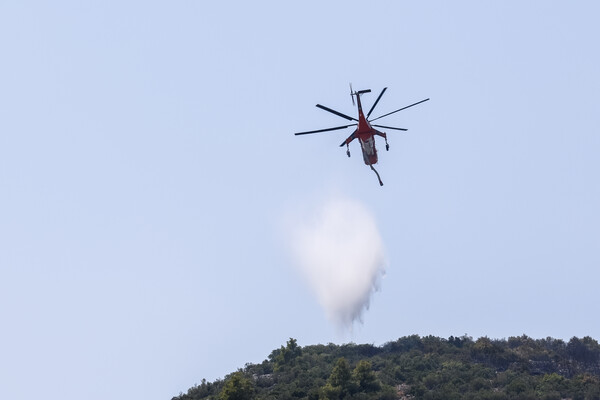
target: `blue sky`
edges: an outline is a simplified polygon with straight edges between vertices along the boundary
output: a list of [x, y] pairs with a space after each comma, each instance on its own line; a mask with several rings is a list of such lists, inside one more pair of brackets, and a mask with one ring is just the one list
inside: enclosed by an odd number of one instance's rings
[[[203, 379], [219, 378], [249, 362], [259, 362], [292, 336], [302, 345], [350, 341], [380, 344], [410, 334], [547, 337], [600, 336], [597, 294], [600, 258], [600, 143], [599, 74], [597, 4], [591, 1], [475, 2], [282, 2], [34, 1], [4, 0], [0, 5], [0, 296], [1, 398], [168, 399]], [[302, 204], [315, 204], [333, 192], [361, 203], [374, 215], [386, 250], [387, 272], [360, 325], [343, 334], [338, 333], [291, 262], [281, 226], [287, 212]], [[386, 186], [380, 188], [372, 172], [362, 163], [356, 143], [350, 160], [338, 146], [349, 131], [294, 138], [293, 132], [341, 125], [343, 120], [314, 107], [317, 102], [354, 116], [347, 85], [374, 91], [362, 98], [369, 107], [383, 87], [389, 87], [374, 114], [384, 113], [430, 96], [431, 101], [380, 121], [410, 130], [389, 133], [391, 152], [381, 152], [378, 169]]]

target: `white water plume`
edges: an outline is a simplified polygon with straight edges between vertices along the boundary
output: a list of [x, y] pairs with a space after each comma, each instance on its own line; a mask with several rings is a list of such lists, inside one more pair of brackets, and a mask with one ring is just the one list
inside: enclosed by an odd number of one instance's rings
[[340, 328], [351, 328], [355, 321], [362, 321], [362, 314], [369, 306], [371, 294], [378, 289], [379, 281], [384, 272], [385, 259], [383, 242], [376, 225], [374, 218], [364, 205], [356, 201], [335, 196], [291, 223], [291, 237], [294, 259], [304, 274], [328, 317]]

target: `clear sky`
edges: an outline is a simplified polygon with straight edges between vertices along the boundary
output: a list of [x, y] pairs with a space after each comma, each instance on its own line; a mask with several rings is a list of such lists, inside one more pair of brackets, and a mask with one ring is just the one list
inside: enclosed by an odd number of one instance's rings
[[[302, 345], [332, 342], [383, 343], [408, 334], [547, 337], [600, 336], [599, 304], [600, 262], [600, 99], [599, 7], [596, 1], [418, 1], [328, 1], [276, 2], [2, 0], [0, 8], [0, 399], [168, 399], [198, 382], [222, 377], [249, 362], [260, 362], [292, 336]], [[386, 273], [368, 311], [352, 331], [339, 334], [290, 260], [281, 226], [287, 212], [305, 204], [315, 204], [333, 193], [361, 204], [374, 216], [386, 251]], [[390, 152], [380, 151], [379, 171], [386, 185], [380, 188], [373, 173], [362, 162], [356, 142], [350, 160], [338, 145], [350, 132], [338, 131], [299, 138], [291, 133], [345, 124], [343, 120], [314, 107], [317, 102], [355, 116], [347, 83], [358, 89], [373, 89], [362, 100], [369, 107], [383, 87], [389, 87], [374, 114], [385, 113], [430, 96], [431, 101], [381, 120], [384, 124], [409, 128], [408, 132], [389, 132]]]

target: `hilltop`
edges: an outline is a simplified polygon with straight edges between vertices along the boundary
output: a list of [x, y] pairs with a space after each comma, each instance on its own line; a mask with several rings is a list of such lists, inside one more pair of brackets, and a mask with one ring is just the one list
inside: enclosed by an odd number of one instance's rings
[[595, 339], [574, 337], [567, 342], [555, 338], [533, 339], [525, 335], [500, 340], [484, 337], [474, 340], [468, 336], [444, 338], [412, 335], [379, 346], [360, 344], [298, 346], [296, 340], [292, 338], [283, 346], [275, 350], [260, 364], [249, 364], [221, 380], [210, 382], [205, 380], [172, 400], [218, 399], [222, 400], [245, 399], [364, 399], [498, 399], [579, 399], [583, 400], [600, 399], [600, 345]]

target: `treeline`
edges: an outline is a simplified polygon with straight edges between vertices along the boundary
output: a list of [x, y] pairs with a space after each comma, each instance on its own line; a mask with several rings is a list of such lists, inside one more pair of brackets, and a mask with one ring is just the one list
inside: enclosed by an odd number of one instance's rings
[[273, 351], [266, 360], [259, 364], [248, 364], [242, 369], [214, 382], [203, 381], [172, 400], [310, 399], [384, 399], [482, 399], [507, 400], [511, 399], [582, 400], [600, 399], [600, 344], [590, 337], [574, 338], [567, 342], [554, 338], [535, 339], [525, 336], [496, 340], [485, 337], [474, 340], [469, 336], [443, 338], [413, 335], [379, 346], [364, 344], [298, 346], [296, 340], [291, 338], [285, 345]]

